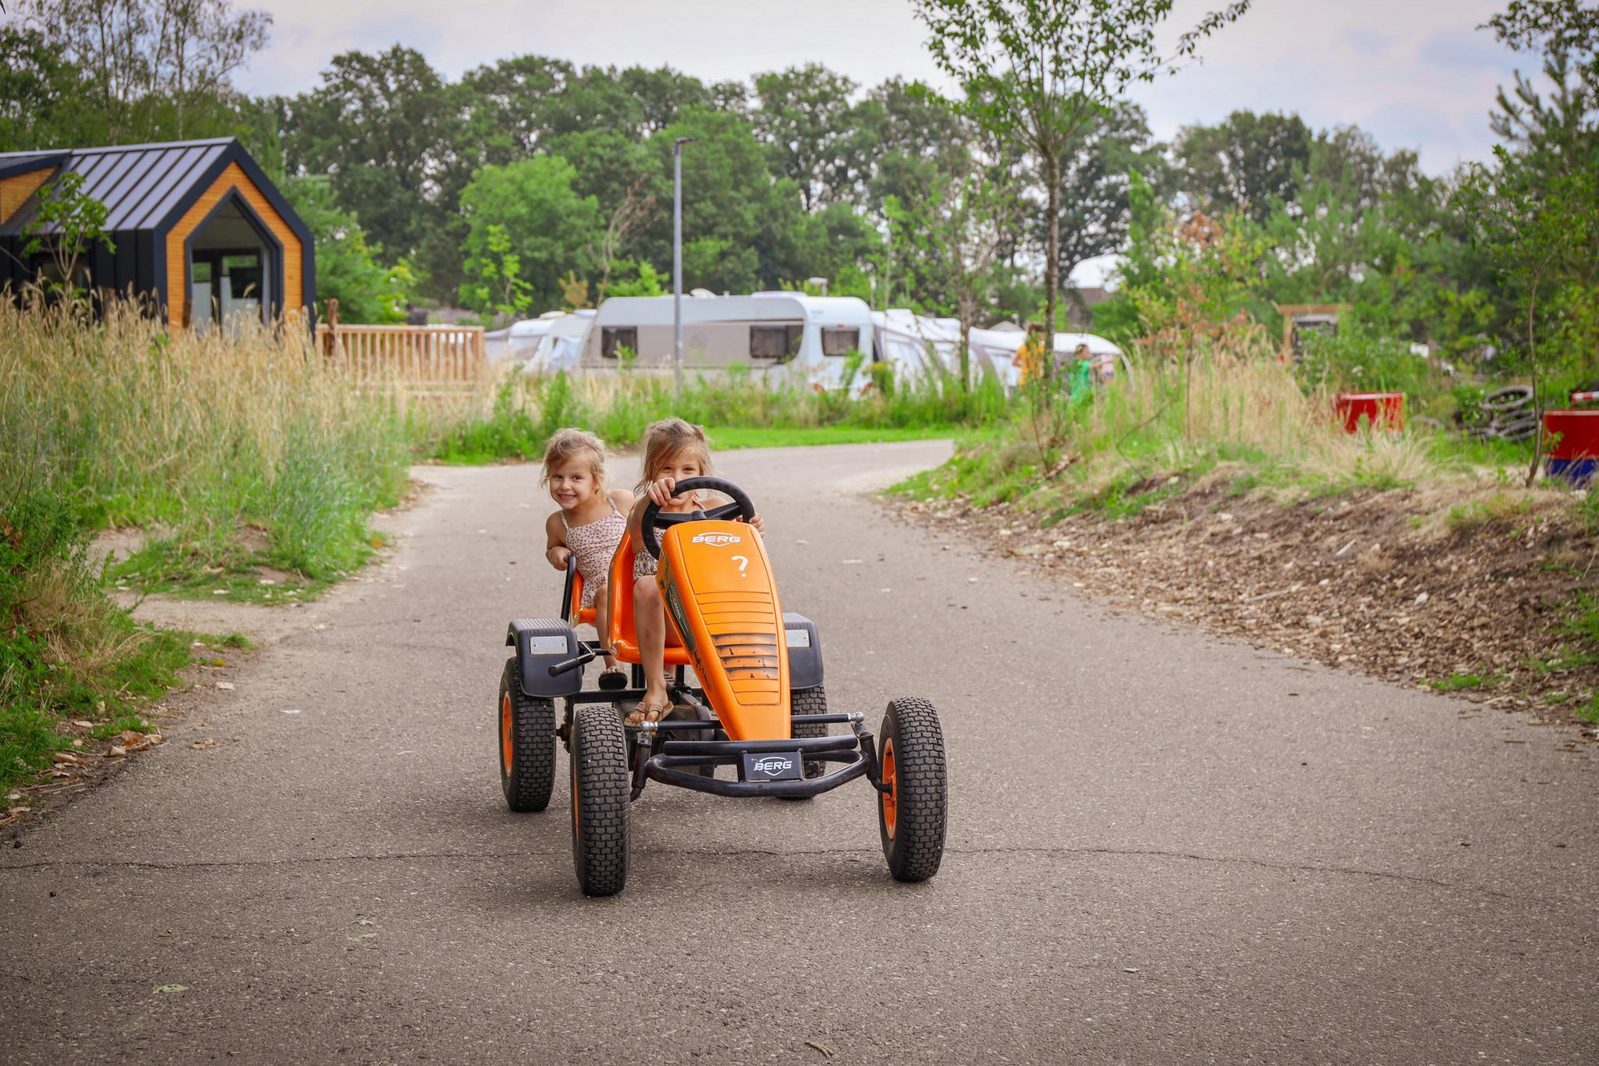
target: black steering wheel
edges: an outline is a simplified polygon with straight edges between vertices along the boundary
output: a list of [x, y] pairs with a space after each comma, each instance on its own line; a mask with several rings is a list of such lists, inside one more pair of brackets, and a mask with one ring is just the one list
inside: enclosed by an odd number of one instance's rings
[[733, 502], [709, 509], [683, 513], [662, 513], [659, 505], [651, 501], [642, 514], [640, 520], [640, 529], [644, 547], [653, 558], [659, 559], [661, 550], [654, 534], [656, 528], [694, 521], [723, 520], [737, 517], [747, 521], [755, 517], [756, 511], [748, 495], [735, 483], [716, 477], [693, 477], [676, 482], [672, 496], [703, 489], [719, 492], [731, 497]]

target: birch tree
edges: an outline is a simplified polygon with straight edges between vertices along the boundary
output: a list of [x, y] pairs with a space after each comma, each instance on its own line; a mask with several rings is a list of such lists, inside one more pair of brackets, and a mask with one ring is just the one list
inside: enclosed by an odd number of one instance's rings
[[[1171, 71], [1196, 55], [1200, 41], [1245, 14], [1252, 0], [1231, 0], [1180, 35], [1167, 53], [1156, 35], [1170, 15], [1174, 0], [913, 0], [916, 13], [932, 33], [927, 46], [936, 63], [966, 89], [966, 108], [973, 118], [996, 136], [1026, 147], [1046, 192], [1045, 313], [1046, 333], [1054, 330], [1059, 284], [1061, 161], [1088, 123], [1115, 103], [1129, 87]], [[1053, 384], [1053, 359], [1045, 359], [1046, 392]]]

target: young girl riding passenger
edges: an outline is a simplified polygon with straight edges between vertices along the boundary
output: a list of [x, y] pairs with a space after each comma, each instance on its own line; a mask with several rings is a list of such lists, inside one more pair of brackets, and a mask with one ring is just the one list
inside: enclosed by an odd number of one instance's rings
[[[704, 430], [681, 419], [673, 418], [652, 423], [644, 435], [643, 476], [636, 489], [640, 496], [629, 519], [629, 528], [636, 551], [634, 559], [634, 621], [646, 687], [643, 699], [627, 721], [629, 725], [645, 721], [657, 721], [672, 709], [663, 665], [667, 622], [656, 577], [657, 561], [643, 546], [640, 523], [643, 512], [652, 500], [664, 512], [685, 513], [711, 506], [702, 490], [673, 497], [677, 481], [712, 475], [712, 463]], [[764, 523], [758, 514], [749, 520], [758, 533], [764, 533]]]
[[[546, 557], [555, 569], [565, 570], [568, 558], [575, 556], [583, 584], [581, 608], [597, 605], [596, 628], [602, 641], [606, 639], [609, 605], [605, 592], [611, 562], [627, 527], [627, 515], [634, 503], [633, 495], [623, 490], [605, 491], [605, 455], [603, 443], [594, 434], [568, 427], [555, 433], [548, 442], [543, 462], [543, 480], [558, 508], [546, 521], [547, 544]], [[611, 655], [606, 655], [598, 686], [604, 690], [625, 688], [626, 674]]]

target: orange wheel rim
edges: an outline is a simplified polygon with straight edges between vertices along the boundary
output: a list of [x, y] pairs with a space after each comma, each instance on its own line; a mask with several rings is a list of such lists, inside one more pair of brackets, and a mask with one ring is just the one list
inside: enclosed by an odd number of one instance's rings
[[894, 838], [897, 816], [897, 780], [895, 759], [892, 740], [885, 742], [881, 759], [881, 772], [883, 783], [888, 787], [888, 791], [879, 793], [885, 830], [890, 839]]
[[513, 729], [513, 710], [509, 692], [503, 694], [500, 711], [500, 747], [502, 771], [507, 777], [513, 772], [513, 751], [512, 747]]

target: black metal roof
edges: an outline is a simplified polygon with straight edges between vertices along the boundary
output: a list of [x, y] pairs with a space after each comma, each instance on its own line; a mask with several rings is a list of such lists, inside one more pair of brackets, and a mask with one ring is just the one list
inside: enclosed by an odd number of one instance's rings
[[[198, 182], [208, 179], [219, 159], [234, 152], [237, 143], [232, 137], [206, 140], [79, 149], [65, 151], [0, 153], [0, 177], [52, 165], [84, 175], [83, 192], [104, 204], [108, 212], [104, 228], [109, 232], [158, 228], [191, 193]], [[32, 200], [0, 227], [0, 233], [18, 232], [34, 215]]]

